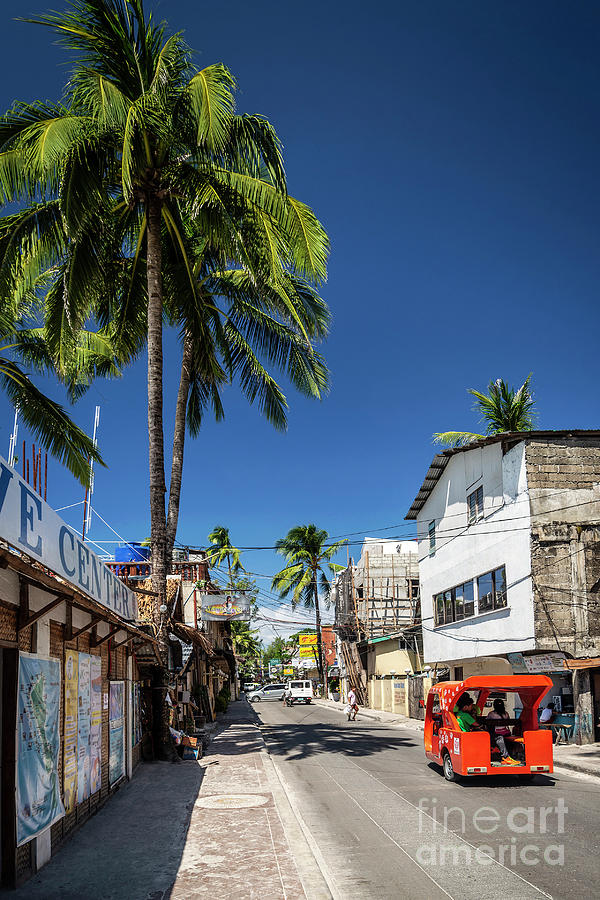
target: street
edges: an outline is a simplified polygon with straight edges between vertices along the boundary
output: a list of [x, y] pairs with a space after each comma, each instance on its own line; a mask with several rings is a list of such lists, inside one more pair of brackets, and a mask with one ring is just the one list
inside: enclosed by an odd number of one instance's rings
[[340, 898], [397, 898], [403, 896], [433, 900], [444, 897], [461, 898], [587, 898], [596, 894], [599, 875], [600, 785], [596, 779], [567, 775], [537, 776], [531, 784], [514, 777], [481, 777], [450, 784], [424, 756], [421, 731], [390, 726], [362, 718], [351, 724], [338, 711], [317, 705], [285, 707], [279, 702], [255, 703], [264, 737], [291, 803], [312, 836], [317, 855], [328, 874], [332, 891]]

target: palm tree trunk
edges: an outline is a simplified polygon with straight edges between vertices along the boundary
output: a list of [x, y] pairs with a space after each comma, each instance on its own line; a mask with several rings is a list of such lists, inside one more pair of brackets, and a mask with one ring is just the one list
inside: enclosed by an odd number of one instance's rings
[[193, 347], [191, 336], [187, 332], [184, 338], [181, 374], [176, 406], [172, 461], [166, 530], [166, 564], [170, 566], [177, 530], [181, 490], [186, 428], [186, 415], [191, 375], [191, 367]]
[[160, 702], [157, 706], [155, 720], [155, 745], [158, 756], [170, 757], [172, 750], [169, 728], [169, 710], [165, 700], [168, 681], [168, 614], [166, 610], [166, 534], [163, 411], [163, 371], [162, 326], [163, 301], [162, 290], [161, 213], [160, 200], [148, 194], [147, 201], [147, 277], [148, 299], [148, 415], [150, 498], [152, 561], [152, 585], [156, 594], [155, 619], [162, 669], [157, 675]]
[[313, 568], [313, 578], [314, 598], [316, 622], [317, 640], [317, 665], [320, 679], [323, 680], [323, 663], [322, 648], [321, 621], [318, 592], [317, 568]]

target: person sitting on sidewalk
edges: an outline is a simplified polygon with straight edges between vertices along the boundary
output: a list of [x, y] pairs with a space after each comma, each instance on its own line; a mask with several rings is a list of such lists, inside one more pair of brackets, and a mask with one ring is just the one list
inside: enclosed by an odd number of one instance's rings
[[[520, 765], [519, 761], [513, 758], [510, 754], [507, 747], [507, 742], [510, 738], [510, 728], [505, 724], [501, 724], [494, 727], [494, 737], [495, 743], [501, 755], [501, 762], [505, 765]], [[498, 698], [493, 701], [493, 710], [487, 715], [487, 720], [504, 720], [510, 718], [506, 710], [502, 699]], [[516, 745], [511, 741], [511, 748]]]

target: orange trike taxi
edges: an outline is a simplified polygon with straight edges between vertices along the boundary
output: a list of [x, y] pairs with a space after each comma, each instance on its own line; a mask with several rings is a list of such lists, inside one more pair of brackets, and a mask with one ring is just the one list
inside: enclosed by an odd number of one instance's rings
[[[427, 758], [442, 766], [445, 778], [451, 782], [457, 777], [489, 774], [510, 774], [527, 776], [553, 772], [552, 730], [540, 729], [538, 722], [538, 709], [540, 702], [553, 685], [551, 679], [543, 675], [513, 675], [509, 676], [473, 676], [459, 682], [440, 682], [433, 685], [427, 698], [424, 732], [425, 751]], [[499, 719], [489, 717], [495, 699], [501, 699], [509, 716], [501, 721], [511, 748], [510, 765], [504, 764], [496, 739]], [[473, 700], [472, 715], [478, 730], [462, 731], [457, 716], [469, 698]]]

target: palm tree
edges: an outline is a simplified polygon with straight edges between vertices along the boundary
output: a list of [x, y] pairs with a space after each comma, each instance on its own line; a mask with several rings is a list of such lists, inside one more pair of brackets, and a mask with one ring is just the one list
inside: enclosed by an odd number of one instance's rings
[[533, 409], [535, 401], [530, 389], [531, 373], [519, 389], [510, 388], [501, 378], [489, 383], [487, 395], [474, 389], [467, 391], [477, 399], [474, 409], [481, 414], [482, 421], [486, 426], [485, 434], [453, 431], [433, 434], [434, 442], [455, 447], [460, 447], [477, 440], [493, 435], [509, 432], [530, 431], [534, 426], [534, 417]]
[[231, 633], [231, 639], [234, 652], [237, 656], [248, 658], [256, 658], [260, 657], [262, 651], [259, 639], [254, 636], [258, 634], [258, 630], [252, 630], [247, 622], [241, 621], [230, 621]]
[[[20, 290], [27, 290], [33, 279], [47, 279], [45, 326], [54, 359], [74, 343], [89, 318], [109, 333], [119, 365], [148, 348], [148, 417], [153, 589], [156, 593], [156, 631], [164, 658], [167, 652], [167, 621], [157, 613], [165, 602], [167, 566], [176, 533], [186, 425], [194, 435], [207, 408], [222, 418], [221, 387], [235, 378], [251, 403], [256, 401], [267, 418], [280, 428], [285, 424], [286, 396], [258, 356], [287, 375], [294, 387], [319, 398], [327, 388], [327, 367], [311, 344], [326, 334], [329, 311], [312, 289], [326, 278], [327, 236], [310, 209], [287, 193], [279, 140], [269, 123], [260, 116], [234, 114], [234, 78], [221, 63], [198, 71], [191, 67], [189, 50], [180, 34], [166, 36], [166, 27], [145, 16], [142, 0], [73, 0], [65, 13], [44, 16], [36, 22], [53, 28], [78, 57], [62, 104], [17, 104], [0, 121], [0, 202], [25, 204], [23, 215], [11, 234], [13, 253], [29, 262], [18, 270]], [[182, 368], [177, 404], [169, 512], [167, 519], [163, 415], [162, 321], [179, 328], [182, 347]]]
[[292, 593], [292, 607], [295, 608], [301, 601], [307, 609], [315, 609], [315, 615], [317, 638], [317, 663], [320, 676], [323, 677], [323, 661], [321, 631], [321, 617], [319, 601], [319, 585], [326, 604], [329, 600], [330, 583], [324, 570], [325, 564], [330, 573], [334, 574], [342, 568], [330, 561], [346, 542], [346, 539], [328, 544], [329, 534], [324, 530], [319, 530], [314, 524], [294, 526], [285, 537], [276, 542], [276, 550], [286, 559], [287, 566], [273, 577], [272, 586], [283, 600]]
[[[132, 357], [148, 344], [148, 416], [153, 589], [158, 593], [157, 610], [164, 601], [169, 548], [174, 540], [182, 471], [186, 410], [188, 427], [194, 432], [204, 409], [211, 404], [218, 418], [222, 415], [218, 387], [235, 376], [250, 400], [258, 400], [268, 418], [278, 424], [285, 420], [285, 396], [254, 353], [253, 344], [307, 393], [319, 397], [327, 385], [325, 365], [310, 343], [325, 331], [314, 304], [289, 287], [289, 277], [324, 280], [328, 242], [311, 210], [287, 194], [279, 142], [270, 124], [260, 117], [234, 115], [233, 78], [223, 64], [192, 70], [189, 51], [179, 33], [166, 38], [165, 26], [145, 16], [142, 0], [74, 0], [66, 13], [41, 17], [37, 22], [52, 27], [79, 56], [63, 104], [17, 104], [0, 122], [0, 195], [5, 202], [22, 201], [42, 205], [35, 218], [30, 211], [20, 229], [20, 246], [26, 244], [39, 273], [53, 267], [57, 273], [46, 299], [46, 324], [57, 356], [62, 345], [71, 343], [87, 316], [94, 315]], [[162, 401], [162, 332], [164, 314], [180, 328], [184, 353], [178, 402], [168, 523], [165, 507], [166, 489]], [[230, 277], [229, 310], [217, 309], [207, 283], [216, 274], [214, 257], [246, 266], [234, 276], [249, 279], [261, 293], [262, 308], [247, 303], [248, 290]]]
[[219, 566], [225, 561], [227, 561], [228, 573], [228, 580], [227, 589], [232, 590], [234, 586], [233, 576], [245, 571], [241, 563], [240, 551], [231, 544], [229, 529], [224, 526], [216, 525], [208, 536], [211, 547], [209, 550], [208, 557], [209, 564], [215, 564]]

